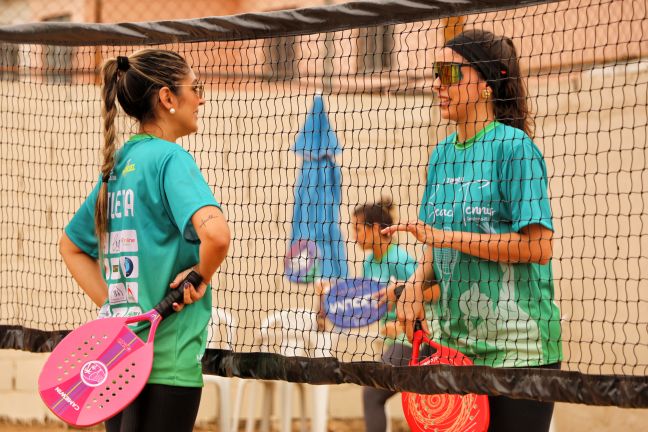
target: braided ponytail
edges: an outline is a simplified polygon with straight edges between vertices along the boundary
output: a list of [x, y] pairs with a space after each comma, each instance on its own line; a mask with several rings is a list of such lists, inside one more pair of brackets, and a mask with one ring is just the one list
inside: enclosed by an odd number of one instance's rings
[[107, 231], [108, 219], [108, 183], [110, 176], [115, 164], [116, 136], [115, 118], [117, 114], [116, 97], [117, 99], [117, 82], [119, 72], [117, 68], [117, 61], [114, 59], [109, 59], [104, 64], [102, 68], [102, 76], [103, 80], [102, 93], [102, 115], [103, 121], [104, 143], [102, 150], [103, 162], [102, 160], [101, 173], [102, 181], [96, 203], [95, 210], [95, 230], [98, 241], [99, 256], [103, 254], [106, 240], [104, 235]]

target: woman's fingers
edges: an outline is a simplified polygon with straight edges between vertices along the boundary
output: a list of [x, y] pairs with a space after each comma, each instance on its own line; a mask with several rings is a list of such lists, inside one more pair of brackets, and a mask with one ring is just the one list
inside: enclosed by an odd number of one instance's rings
[[396, 232], [400, 231], [404, 232], [408, 232], [415, 236], [419, 242], [430, 242], [432, 239], [432, 234], [433, 232], [431, 228], [422, 222], [417, 221], [415, 222], [410, 222], [392, 225], [383, 229], [381, 233], [385, 235], [390, 235]]

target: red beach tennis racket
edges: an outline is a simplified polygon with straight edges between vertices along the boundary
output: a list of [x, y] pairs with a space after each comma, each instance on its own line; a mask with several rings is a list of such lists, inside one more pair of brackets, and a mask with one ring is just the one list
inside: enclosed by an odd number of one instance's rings
[[[178, 287], [170, 292], [155, 308], [148, 312], [134, 317], [118, 317], [98, 319], [83, 325], [66, 336], [55, 348], [44, 365], [39, 378], [38, 385], [40, 395], [47, 406], [55, 415], [68, 424], [79, 427], [91, 426], [102, 422], [120, 412], [134, 400], [146, 384], [152, 368], [153, 358], [153, 343], [157, 327], [162, 320], [174, 312], [172, 307], [173, 303], [182, 303], [185, 284], [190, 283], [197, 288], [203, 280], [199, 274], [192, 271]], [[127, 325], [142, 321], [150, 321], [150, 329], [147, 342], [140, 339]]]
[[[407, 422], [411, 430], [415, 432], [431, 431], [440, 432], [487, 432], [489, 423], [489, 410], [488, 397], [484, 395], [469, 394], [465, 395], [445, 394], [428, 395], [402, 392], [402, 405]], [[419, 321], [416, 322], [413, 343], [413, 351], [410, 366], [444, 364], [458, 366], [465, 366], [472, 365], [472, 361], [460, 352], [438, 344], [425, 336]], [[436, 351], [432, 355], [418, 362], [420, 345], [424, 342], [428, 344]]]

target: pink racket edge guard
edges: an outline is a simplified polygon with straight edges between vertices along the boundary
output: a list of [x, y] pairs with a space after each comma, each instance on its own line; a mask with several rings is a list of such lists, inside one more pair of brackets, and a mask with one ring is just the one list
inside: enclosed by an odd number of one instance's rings
[[[160, 314], [154, 309], [146, 313], [133, 317], [119, 317], [98, 319], [83, 325], [65, 337], [57, 346], [45, 363], [39, 377], [38, 386], [40, 395], [45, 404], [56, 416], [69, 425], [80, 427], [89, 427], [102, 422], [114, 416], [131, 403], [144, 387], [151, 372], [153, 360], [153, 341], [156, 329], [161, 320]], [[151, 323], [148, 339], [145, 343], [127, 325], [146, 320]]]
[[[407, 392], [402, 392], [402, 404], [406, 420], [411, 430], [415, 432], [424, 431], [447, 432], [486, 432], [489, 426], [490, 412], [487, 395], [468, 394], [466, 395], [444, 394], [427, 395]], [[470, 358], [458, 351], [439, 344], [431, 340], [425, 335], [419, 322], [415, 327], [415, 332], [412, 345], [413, 349], [410, 366], [419, 366], [445, 364], [456, 366], [469, 366], [473, 364]], [[418, 362], [421, 343], [429, 344], [435, 351], [432, 355]]]

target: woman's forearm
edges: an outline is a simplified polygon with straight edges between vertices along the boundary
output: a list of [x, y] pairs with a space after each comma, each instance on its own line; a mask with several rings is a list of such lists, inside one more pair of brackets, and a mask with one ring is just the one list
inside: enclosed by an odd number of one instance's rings
[[449, 231], [443, 242], [445, 247], [449, 247], [470, 255], [491, 261], [507, 263], [530, 263], [547, 264], [552, 257], [552, 231], [540, 225], [532, 225], [524, 228], [521, 233], [488, 234], [454, 231]]
[[100, 307], [104, 304], [108, 297], [108, 288], [103, 278], [99, 264], [94, 258], [86, 254], [80, 249], [64, 234], [61, 239], [59, 245], [59, 251], [66, 265], [74, 279], [82, 289], [91, 299], [96, 305]]
[[424, 251], [424, 256], [417, 268], [408, 281], [410, 283], [417, 284], [421, 284], [423, 297], [421, 300], [434, 302], [438, 300], [438, 290], [433, 288], [438, 287], [435, 275], [434, 276], [433, 259], [433, 248], [425, 246]]

